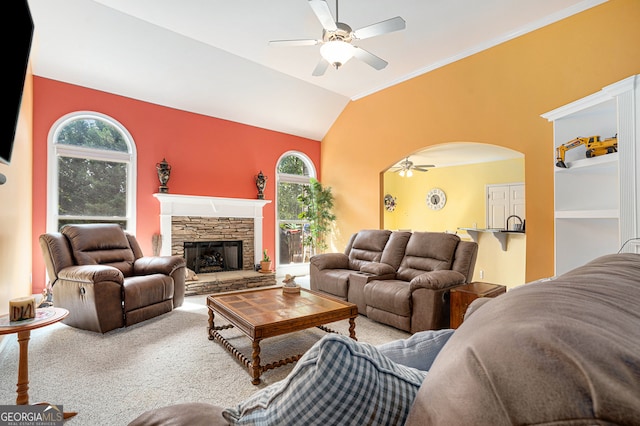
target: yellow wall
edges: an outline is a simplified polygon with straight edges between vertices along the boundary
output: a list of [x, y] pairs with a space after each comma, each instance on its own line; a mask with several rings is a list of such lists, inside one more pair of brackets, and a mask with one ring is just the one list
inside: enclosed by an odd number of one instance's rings
[[383, 171], [408, 154], [432, 145], [457, 141], [470, 141], [499, 145], [525, 154], [525, 170], [527, 218], [526, 253], [526, 277], [528, 281], [553, 275], [553, 125], [542, 118], [541, 114], [600, 90], [604, 86], [640, 72], [640, 56], [637, 51], [640, 40], [640, 0], [611, 0], [589, 10], [349, 104], [322, 141], [322, 183], [333, 188], [338, 221], [332, 247], [342, 251], [349, 235], [363, 228], [380, 228], [383, 224]]
[[[393, 212], [384, 211], [384, 229], [410, 229], [414, 231], [450, 232], [459, 234], [464, 239], [471, 239], [464, 231], [458, 231], [459, 227], [473, 227], [484, 228], [486, 223], [486, 184], [524, 183], [524, 158], [498, 161], [469, 165], [431, 169], [426, 173], [415, 172], [411, 178], [401, 177], [396, 173], [384, 173], [384, 192], [397, 198], [397, 206]], [[479, 245], [478, 257], [474, 274], [474, 281], [494, 282], [512, 287], [525, 283], [526, 235], [508, 235], [507, 251], [503, 251], [498, 240], [492, 234], [480, 234], [478, 241]], [[442, 210], [432, 211], [426, 204], [426, 193], [434, 187], [442, 189], [448, 198]], [[479, 278], [482, 270], [483, 277]]]
[[33, 92], [31, 74], [28, 75], [25, 85], [12, 156], [10, 165], [0, 164], [0, 172], [6, 176], [7, 180], [5, 184], [0, 186], [0, 314], [7, 314], [9, 310], [9, 299], [31, 295], [31, 216], [32, 170], [32, 128]]
[[[384, 173], [384, 192], [389, 193], [397, 198], [397, 206], [394, 212], [384, 212], [384, 227], [388, 229], [410, 229], [418, 231], [456, 231], [458, 227], [471, 227], [475, 222], [480, 229], [486, 226], [486, 204], [485, 199], [486, 185], [508, 183], [524, 183], [524, 159], [513, 159], [468, 165], [430, 169], [427, 173], [414, 172], [411, 178], [401, 177], [396, 173]], [[447, 199], [445, 206], [440, 210], [431, 210], [426, 203], [426, 195], [431, 188], [440, 188], [445, 192]]]

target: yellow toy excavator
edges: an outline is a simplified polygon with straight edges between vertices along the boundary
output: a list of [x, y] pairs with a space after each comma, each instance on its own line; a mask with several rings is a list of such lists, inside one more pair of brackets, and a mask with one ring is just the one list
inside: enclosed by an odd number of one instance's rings
[[582, 145], [586, 145], [586, 157], [589, 158], [606, 154], [617, 152], [617, 135], [612, 138], [610, 138], [601, 141], [600, 136], [582, 137], [578, 137], [561, 145], [556, 148], [556, 167], [567, 168], [565, 161], [565, 152]]

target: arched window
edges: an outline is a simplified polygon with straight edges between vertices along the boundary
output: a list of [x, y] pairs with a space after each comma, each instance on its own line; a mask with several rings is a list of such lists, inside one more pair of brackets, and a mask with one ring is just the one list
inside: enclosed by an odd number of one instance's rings
[[94, 112], [76, 112], [61, 118], [52, 127], [49, 136], [48, 170], [49, 174], [47, 228], [49, 232], [58, 230], [64, 225], [70, 223], [119, 223], [125, 230], [135, 233], [135, 172], [136, 156], [135, 145], [131, 136], [122, 125], [110, 117]]
[[288, 152], [281, 157], [277, 166], [277, 192], [276, 196], [277, 206], [277, 235], [278, 253], [277, 257], [278, 271], [284, 274], [289, 273], [293, 275], [308, 273], [308, 264], [311, 253], [308, 246], [304, 243], [306, 234], [308, 230], [308, 221], [299, 218], [301, 207], [297, 199], [305, 185], [309, 185], [311, 177], [316, 177], [316, 171], [310, 159], [302, 153], [296, 152]]

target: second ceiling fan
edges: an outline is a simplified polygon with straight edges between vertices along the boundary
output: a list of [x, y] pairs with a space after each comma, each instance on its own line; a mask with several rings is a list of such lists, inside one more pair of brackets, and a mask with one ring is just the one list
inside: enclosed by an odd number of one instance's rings
[[427, 172], [429, 168], [433, 168], [436, 165], [428, 164], [420, 165], [416, 165], [407, 157], [406, 159], [400, 162], [396, 165], [388, 169], [393, 172], [398, 172], [400, 176], [405, 177], [411, 177], [413, 173], [412, 170], [423, 172]]
[[354, 45], [352, 41], [364, 39], [404, 29], [406, 25], [405, 21], [399, 16], [363, 27], [355, 31], [348, 25], [338, 21], [338, 0], [336, 0], [336, 18], [334, 19], [326, 0], [309, 0], [309, 4], [323, 27], [322, 39], [282, 40], [269, 41], [270, 45], [279, 46], [298, 46], [321, 45], [320, 52], [322, 57], [313, 71], [312, 76], [322, 76], [330, 64], [337, 69], [354, 56], [377, 70], [385, 68], [388, 63], [384, 60], [366, 50]]

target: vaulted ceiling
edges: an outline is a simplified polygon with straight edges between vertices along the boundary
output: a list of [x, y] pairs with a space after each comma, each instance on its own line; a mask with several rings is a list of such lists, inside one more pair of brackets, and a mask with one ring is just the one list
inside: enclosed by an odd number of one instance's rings
[[[389, 63], [383, 70], [377, 70], [355, 58], [338, 69], [329, 68], [322, 77], [313, 77], [312, 72], [320, 59], [319, 46], [275, 47], [268, 41], [287, 39], [321, 39], [323, 27], [306, 0], [28, 0], [35, 25], [35, 36], [32, 51], [32, 67], [35, 75], [179, 109], [318, 140], [323, 137], [349, 102], [437, 68], [599, 4], [607, 0], [345, 0], [338, 3], [339, 20], [355, 30], [400, 15], [406, 22], [406, 29], [353, 42]], [[328, 0], [328, 6], [335, 19], [336, 1]]]

